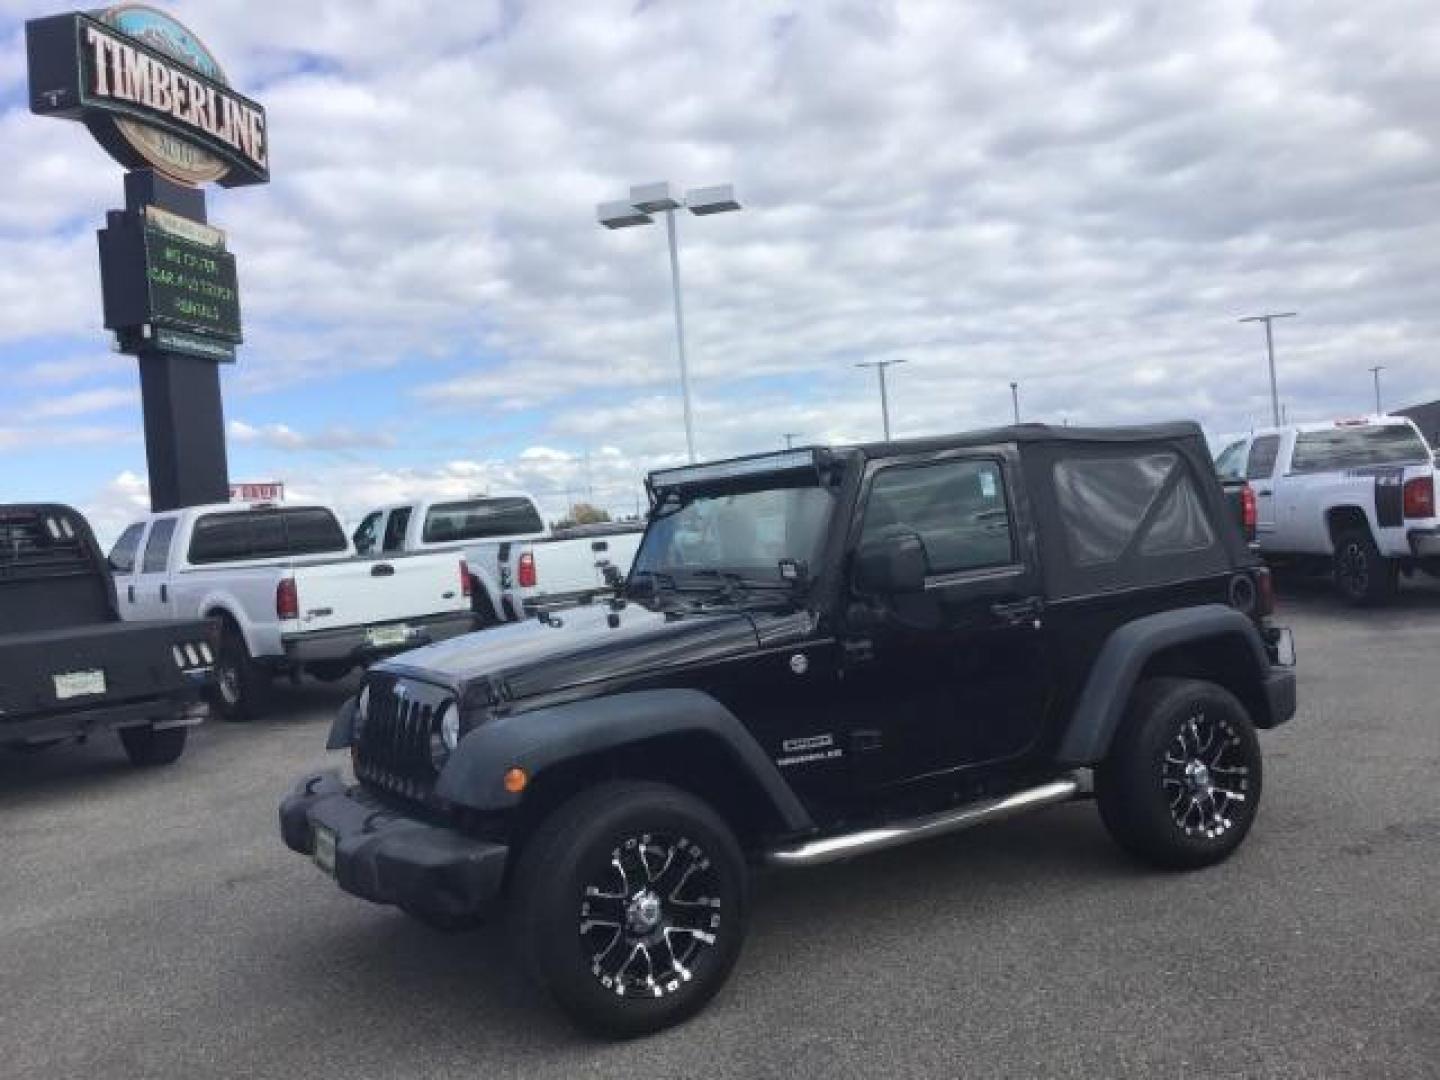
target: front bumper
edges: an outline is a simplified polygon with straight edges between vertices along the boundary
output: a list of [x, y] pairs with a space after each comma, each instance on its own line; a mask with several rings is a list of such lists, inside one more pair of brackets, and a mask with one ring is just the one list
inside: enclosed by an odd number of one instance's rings
[[471, 632], [478, 627], [475, 613], [466, 611], [405, 621], [411, 631], [404, 642], [379, 647], [371, 644], [370, 633], [371, 627], [363, 626], [311, 632], [282, 638], [282, 644], [287, 660], [296, 664], [345, 660], [358, 664], [363, 664]]
[[307, 776], [279, 806], [281, 836], [292, 851], [315, 858], [317, 829], [327, 829], [335, 838], [333, 876], [342, 890], [376, 903], [395, 905], [438, 924], [487, 914], [499, 900], [509, 853], [505, 845], [473, 838], [458, 831], [408, 817], [357, 787], [347, 787], [335, 771]]
[[1266, 727], [1275, 727], [1288, 721], [1294, 717], [1297, 707], [1296, 675], [1293, 668], [1279, 667], [1271, 667], [1264, 680], [1264, 689], [1269, 708], [1269, 721]]

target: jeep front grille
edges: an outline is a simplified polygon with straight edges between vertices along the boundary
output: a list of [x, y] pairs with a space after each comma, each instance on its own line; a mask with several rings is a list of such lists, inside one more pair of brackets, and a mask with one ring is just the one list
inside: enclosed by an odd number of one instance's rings
[[357, 779], [368, 785], [404, 798], [423, 802], [428, 801], [438, 775], [431, 749], [439, 708], [449, 694], [441, 688], [375, 673], [366, 678], [369, 698], [366, 716], [359, 723], [353, 760]]

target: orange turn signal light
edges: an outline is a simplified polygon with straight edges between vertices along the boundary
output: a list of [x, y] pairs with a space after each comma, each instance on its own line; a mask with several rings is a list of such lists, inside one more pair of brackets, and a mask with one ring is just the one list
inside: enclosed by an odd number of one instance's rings
[[520, 794], [528, 784], [528, 776], [524, 769], [517, 767], [512, 767], [504, 773], [503, 782], [505, 790], [512, 794]]

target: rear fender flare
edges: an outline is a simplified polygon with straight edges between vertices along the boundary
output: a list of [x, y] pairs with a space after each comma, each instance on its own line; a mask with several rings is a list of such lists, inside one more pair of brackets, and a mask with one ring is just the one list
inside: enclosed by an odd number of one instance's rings
[[523, 796], [504, 790], [503, 775], [515, 766], [534, 777], [553, 766], [663, 736], [697, 734], [714, 738], [752, 779], [788, 830], [803, 831], [813, 827], [811, 817], [760, 745], [729, 710], [708, 694], [696, 690], [672, 689], [632, 692], [562, 704], [488, 720], [467, 734], [442, 770], [436, 790], [441, 798], [486, 812], [516, 807]]
[[1061, 741], [1057, 757], [1060, 764], [1072, 766], [1093, 765], [1105, 758], [1114, 734], [1120, 724], [1141, 671], [1153, 656], [1174, 646], [1218, 638], [1243, 638], [1254, 661], [1253, 669], [1242, 675], [1260, 682], [1270, 663], [1255, 625], [1243, 613], [1223, 605], [1213, 604], [1169, 611], [1139, 618], [1114, 630], [1098, 654], [1069, 725]]

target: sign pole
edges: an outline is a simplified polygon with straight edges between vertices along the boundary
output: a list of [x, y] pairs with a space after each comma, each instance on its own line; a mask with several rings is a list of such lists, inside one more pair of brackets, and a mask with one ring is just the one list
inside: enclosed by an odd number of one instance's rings
[[[191, 505], [228, 501], [229, 488], [219, 364], [158, 348], [140, 350], [138, 357], [144, 417], [146, 451], [152, 511], [159, 512]], [[176, 183], [150, 169], [130, 171], [125, 177], [126, 210], [143, 216], [145, 206], [153, 206], [202, 224], [206, 222], [205, 191]]]

